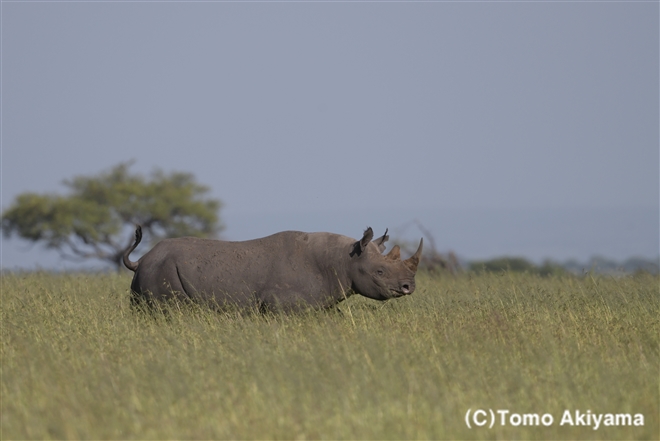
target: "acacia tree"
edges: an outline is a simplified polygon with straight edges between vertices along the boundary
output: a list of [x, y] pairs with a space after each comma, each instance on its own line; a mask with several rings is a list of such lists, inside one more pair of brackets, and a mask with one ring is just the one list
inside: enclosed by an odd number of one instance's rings
[[70, 191], [69, 195], [22, 193], [2, 215], [1, 224], [4, 237], [15, 235], [34, 242], [42, 242], [47, 248], [57, 250], [63, 258], [78, 261], [89, 259], [97, 259], [114, 264], [120, 270], [122, 263], [122, 254], [128, 243], [128, 230], [141, 225], [145, 236], [152, 244], [166, 237], [190, 236], [205, 237], [213, 236], [222, 230], [218, 215], [222, 202], [208, 197], [209, 187], [198, 184], [192, 174], [177, 172], [167, 174], [157, 169], [147, 179], [142, 175], [129, 172], [131, 162], [118, 164], [108, 171], [95, 176], [79, 176], [63, 182]]

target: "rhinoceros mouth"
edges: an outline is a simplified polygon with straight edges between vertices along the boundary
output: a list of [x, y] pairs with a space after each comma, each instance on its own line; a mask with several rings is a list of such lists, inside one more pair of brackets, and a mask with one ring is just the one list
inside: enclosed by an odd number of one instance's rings
[[391, 289], [390, 292], [394, 295], [391, 297], [401, 297], [403, 296], [412, 294], [412, 292], [407, 288], [402, 288], [398, 290]]

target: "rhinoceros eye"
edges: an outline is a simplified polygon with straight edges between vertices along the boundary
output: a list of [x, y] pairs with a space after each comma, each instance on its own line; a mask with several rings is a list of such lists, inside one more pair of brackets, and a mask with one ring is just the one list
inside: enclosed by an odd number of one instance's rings
[[385, 272], [381, 269], [379, 269], [376, 271], [377, 275], [382, 276], [384, 273]]

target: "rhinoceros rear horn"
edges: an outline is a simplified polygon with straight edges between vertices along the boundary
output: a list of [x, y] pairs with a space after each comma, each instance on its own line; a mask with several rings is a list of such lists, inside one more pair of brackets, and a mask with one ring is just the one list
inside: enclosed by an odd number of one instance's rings
[[400, 247], [397, 245], [395, 245], [385, 257], [390, 260], [398, 261], [400, 258]]
[[416, 272], [419, 263], [421, 258], [423, 246], [423, 238], [422, 238], [419, 245], [418, 249], [414, 255], [404, 261], [405, 264], [411, 271]]

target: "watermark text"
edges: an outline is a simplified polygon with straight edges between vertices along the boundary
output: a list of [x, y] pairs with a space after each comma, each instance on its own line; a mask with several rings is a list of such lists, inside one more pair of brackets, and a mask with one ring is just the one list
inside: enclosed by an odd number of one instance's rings
[[557, 419], [552, 413], [523, 413], [513, 412], [508, 409], [468, 409], [465, 415], [465, 423], [468, 428], [487, 428], [491, 429], [496, 426], [504, 427], [509, 426], [517, 427], [521, 426], [542, 427], [549, 427], [556, 423], [560, 426], [591, 426], [595, 431], [603, 427], [616, 426], [644, 426], [644, 415], [640, 413], [633, 414], [627, 413], [596, 413], [589, 410], [584, 411], [578, 410], [565, 410]]

